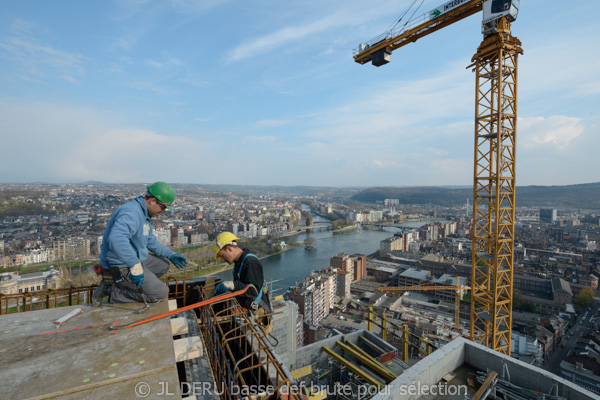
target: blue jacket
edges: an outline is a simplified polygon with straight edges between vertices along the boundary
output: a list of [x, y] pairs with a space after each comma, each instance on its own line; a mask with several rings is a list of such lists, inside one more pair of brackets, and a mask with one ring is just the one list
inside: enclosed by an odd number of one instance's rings
[[142, 262], [148, 258], [148, 249], [158, 256], [169, 257], [175, 253], [161, 244], [153, 233], [145, 201], [141, 195], [122, 206], [112, 215], [105, 230], [101, 247], [100, 264], [105, 269], [114, 266], [119, 268], [132, 267], [136, 264]]

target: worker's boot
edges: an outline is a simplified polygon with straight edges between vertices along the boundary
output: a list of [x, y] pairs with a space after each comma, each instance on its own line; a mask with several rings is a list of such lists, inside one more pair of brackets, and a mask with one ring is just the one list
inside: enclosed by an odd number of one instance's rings
[[101, 280], [99, 285], [94, 291], [92, 295], [92, 302], [94, 307], [98, 307], [102, 305], [102, 300], [103, 302], [104, 297], [109, 296], [111, 291], [111, 285], [107, 284], [106, 284], [104, 280]]

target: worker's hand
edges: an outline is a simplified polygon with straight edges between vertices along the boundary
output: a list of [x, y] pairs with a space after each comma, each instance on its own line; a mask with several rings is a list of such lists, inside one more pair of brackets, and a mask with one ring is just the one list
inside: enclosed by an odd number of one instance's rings
[[182, 255], [178, 253], [174, 253], [169, 259], [175, 266], [177, 269], [181, 269], [187, 266], [188, 262], [186, 258]]
[[216, 295], [220, 295], [225, 293], [230, 290], [234, 290], [234, 285], [232, 281], [223, 281], [218, 284], [215, 288], [215, 293]]
[[129, 279], [131, 283], [135, 284], [138, 289], [141, 287], [144, 279], [144, 272], [141, 263], [137, 263], [137, 264], [130, 268]]

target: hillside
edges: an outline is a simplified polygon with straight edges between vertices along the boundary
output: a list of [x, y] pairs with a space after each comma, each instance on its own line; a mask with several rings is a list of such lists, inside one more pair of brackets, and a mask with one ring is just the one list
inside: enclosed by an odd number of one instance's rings
[[[600, 209], [600, 183], [595, 183], [561, 186], [518, 186], [516, 192], [516, 206], [553, 207], [568, 207], [590, 209]], [[467, 198], [471, 204], [473, 195], [472, 188], [462, 188], [456, 189], [440, 187], [408, 187], [404, 188], [394, 187], [376, 187], [366, 189], [352, 196], [352, 200], [361, 202], [372, 203], [386, 199], [399, 199], [401, 204], [432, 204], [444, 206], [452, 206], [466, 204]]]

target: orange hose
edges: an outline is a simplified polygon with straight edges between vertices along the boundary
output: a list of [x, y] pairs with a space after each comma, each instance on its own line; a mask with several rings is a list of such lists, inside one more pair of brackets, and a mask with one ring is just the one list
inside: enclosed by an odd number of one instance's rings
[[117, 326], [111, 326], [110, 329], [121, 329], [128, 328], [146, 323], [152, 321], [175, 315], [179, 313], [198, 308], [204, 306], [212, 304], [220, 301], [229, 299], [245, 293], [253, 285], [249, 284], [243, 289], [239, 291], [235, 292], [227, 293], [220, 296], [217, 296], [207, 300], [196, 303], [174, 310], [162, 313], [127, 325]]

